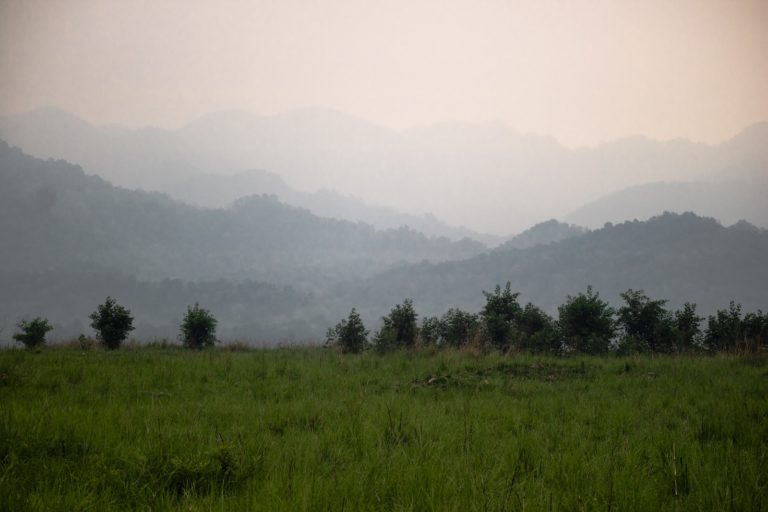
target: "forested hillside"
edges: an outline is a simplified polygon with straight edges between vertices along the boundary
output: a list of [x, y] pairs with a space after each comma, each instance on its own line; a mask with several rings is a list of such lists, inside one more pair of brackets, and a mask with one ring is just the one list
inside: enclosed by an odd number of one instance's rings
[[619, 294], [630, 288], [645, 290], [650, 296], [669, 300], [671, 306], [678, 307], [687, 301], [698, 303], [700, 312], [709, 313], [733, 300], [743, 303], [746, 310], [768, 309], [768, 232], [743, 222], [726, 228], [714, 220], [690, 214], [665, 214], [644, 222], [636, 221], [613, 225], [547, 245], [539, 245], [525, 249], [500, 249], [465, 260], [435, 264], [426, 262], [385, 272], [347, 291], [351, 303], [361, 305], [364, 312], [381, 311], [406, 297], [412, 298], [418, 311], [424, 314], [441, 314], [452, 306], [478, 312], [484, 301], [481, 290], [492, 290], [495, 285], [511, 281], [513, 290], [521, 293], [521, 301], [534, 303], [552, 314], [567, 295], [582, 292], [591, 285], [612, 303], [620, 303]]
[[86, 175], [80, 168], [61, 161], [41, 161], [0, 143], [0, 238], [6, 241], [0, 250], [4, 270], [53, 270], [79, 264], [93, 264], [146, 279], [179, 278], [189, 280], [227, 279], [234, 280], [250, 279], [290, 284], [310, 290], [344, 280], [366, 277], [399, 264], [427, 259], [435, 261], [470, 257], [483, 251], [484, 245], [467, 239], [459, 242], [427, 237], [408, 229], [378, 231], [366, 224], [320, 218], [305, 210], [285, 205], [272, 196], [255, 196], [242, 198], [229, 208], [213, 210], [197, 208], [176, 202], [164, 195], [116, 188], [98, 177]]

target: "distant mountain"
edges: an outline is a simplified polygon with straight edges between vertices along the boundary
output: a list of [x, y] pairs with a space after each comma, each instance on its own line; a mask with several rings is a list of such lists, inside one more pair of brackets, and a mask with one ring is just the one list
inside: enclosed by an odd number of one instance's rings
[[560, 222], [554, 219], [551, 219], [547, 221], [539, 223], [506, 241], [496, 249], [499, 250], [521, 249], [558, 242], [572, 237], [586, 234], [589, 230], [585, 228]]
[[468, 240], [453, 242], [444, 238], [430, 238], [407, 228], [379, 231], [366, 224], [320, 218], [305, 210], [285, 205], [272, 196], [253, 196], [239, 199], [230, 208], [218, 210], [197, 208], [176, 202], [164, 195], [118, 188], [63, 161], [41, 161], [0, 142], [0, 238], [6, 242], [0, 247], [0, 264], [5, 271], [45, 271], [76, 264], [88, 264], [115, 269], [143, 279], [176, 278], [190, 280], [218, 279], [267, 281], [293, 285], [309, 290], [332, 283], [370, 276], [393, 266], [411, 262], [465, 258], [486, 250], [482, 244]]
[[287, 204], [309, 210], [314, 214], [323, 217], [367, 223], [379, 229], [395, 229], [405, 226], [420, 232], [429, 237], [446, 237], [456, 241], [466, 238], [476, 240], [488, 245], [496, 245], [501, 241], [501, 237], [480, 233], [466, 228], [451, 226], [430, 214], [416, 215], [404, 214], [386, 206], [372, 205], [357, 197], [340, 194], [332, 190], [322, 189], [315, 192], [302, 192], [288, 186], [282, 178], [274, 173], [258, 170], [253, 170], [230, 175], [197, 175], [181, 179], [168, 185], [167, 191], [174, 198], [190, 204], [211, 208], [225, 208], [238, 199], [248, 195], [274, 195]]
[[568, 149], [550, 137], [520, 133], [503, 123], [441, 123], [397, 132], [339, 112], [320, 109], [304, 109], [273, 116], [262, 116], [238, 110], [209, 114], [178, 130], [97, 128], [57, 111], [42, 111], [0, 119], [0, 136], [37, 156], [65, 158], [120, 185], [163, 191], [173, 194], [178, 180], [201, 174], [232, 175], [251, 169], [265, 169], [279, 175], [292, 188], [306, 193], [326, 189], [409, 214], [430, 213], [450, 225], [462, 225], [476, 231], [502, 235], [523, 230], [543, 218], [561, 218], [585, 204], [631, 186], [674, 179], [679, 181], [732, 180], [763, 173], [768, 161], [768, 130], [765, 123], [750, 127], [730, 140], [715, 146], [676, 140], [661, 142], [633, 136], [590, 148]]
[[723, 181], [717, 182], [660, 183], [651, 183], [628, 188], [608, 195], [577, 209], [564, 217], [565, 221], [594, 228], [601, 226], [606, 222], [616, 223], [634, 219], [646, 220], [665, 211], [681, 213], [688, 211], [704, 216], [713, 217], [727, 226], [744, 218], [761, 227], [768, 227], [768, 175], [764, 179], [738, 182]]
[[731, 299], [741, 302], [747, 310], [768, 309], [768, 231], [743, 223], [726, 229], [714, 220], [689, 214], [665, 214], [645, 222], [636, 221], [613, 225], [546, 245], [539, 245], [525, 249], [497, 250], [464, 260], [435, 264], [424, 262], [387, 271], [347, 290], [348, 302], [370, 317], [407, 297], [411, 298], [420, 314], [439, 314], [451, 307], [459, 307], [478, 312], [484, 301], [481, 292], [510, 281], [514, 290], [520, 292], [522, 301], [530, 301], [554, 314], [567, 295], [581, 292], [591, 285], [613, 304], [620, 304], [619, 294], [630, 288], [643, 289], [652, 297], [668, 299], [672, 307], [679, 307], [686, 301], [698, 303], [700, 313], [709, 313], [726, 306]]

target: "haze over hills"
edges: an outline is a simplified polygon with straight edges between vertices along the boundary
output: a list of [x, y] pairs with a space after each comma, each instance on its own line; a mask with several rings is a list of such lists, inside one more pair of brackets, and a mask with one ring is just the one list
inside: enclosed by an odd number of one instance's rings
[[378, 311], [409, 296], [422, 314], [439, 314], [454, 306], [477, 312], [485, 301], [480, 290], [492, 290], [495, 285], [510, 281], [514, 290], [521, 293], [521, 301], [532, 302], [553, 315], [567, 295], [582, 292], [590, 285], [612, 304], [620, 304], [619, 294], [630, 288], [644, 289], [651, 297], [669, 299], [671, 307], [680, 307], [686, 300], [698, 304], [700, 313], [709, 314], [735, 300], [742, 303], [746, 310], [766, 309], [768, 295], [768, 231], [743, 222], [730, 227], [724, 227], [713, 219], [699, 217], [693, 214], [674, 214], [668, 213], [643, 222], [636, 221], [613, 225], [549, 244], [540, 244], [524, 249], [499, 249], [464, 260], [434, 264], [426, 262], [387, 271], [349, 289], [347, 296], [366, 312]]
[[591, 285], [614, 303], [626, 288], [640, 288], [677, 306], [686, 301], [698, 302], [701, 313], [709, 313], [734, 299], [749, 309], [765, 308], [768, 301], [768, 232], [744, 222], [727, 228], [714, 220], [691, 215], [666, 214], [646, 222], [631, 222], [590, 231], [550, 220], [533, 227], [489, 253], [478, 242], [428, 238], [408, 229], [379, 231], [367, 225], [321, 218], [265, 195], [238, 199], [230, 209], [208, 210], [179, 203], [162, 194], [121, 189], [66, 162], [34, 159], [19, 150], [0, 143], [0, 321], [6, 332], [21, 316], [45, 315], [58, 327], [55, 336], [73, 336], [85, 331], [86, 316], [107, 294], [120, 298], [136, 313], [139, 337], [174, 337], [185, 306], [200, 300], [218, 315], [221, 337], [255, 341], [316, 340], [352, 307], [359, 308], [370, 328], [395, 304], [410, 296], [420, 315], [439, 314], [454, 306], [477, 312], [483, 301], [482, 292], [509, 280], [522, 297], [552, 312], [566, 297]]
[[[429, 213], [453, 226], [467, 226], [477, 232], [507, 236], [548, 218], [562, 218], [585, 204], [626, 187], [661, 181], [726, 181], [764, 175], [768, 158], [768, 124], [757, 124], [719, 145], [696, 144], [682, 139], [660, 142], [640, 137], [627, 138], [590, 148], [568, 149], [549, 136], [523, 135], [501, 122], [481, 124], [443, 123], [395, 131], [332, 110], [304, 109], [273, 116], [263, 116], [241, 111], [220, 112], [207, 115], [178, 130], [98, 128], [60, 111], [44, 110], [0, 119], [0, 136], [34, 155], [67, 159], [120, 185], [177, 193], [177, 183], [201, 174], [232, 175], [251, 169], [264, 169], [280, 176], [292, 189], [311, 193], [323, 189], [361, 198], [364, 203], [382, 205], [414, 216]], [[263, 192], [258, 190], [237, 190], [237, 179], [222, 196]], [[363, 215], [354, 208], [338, 214]]]
[[0, 197], [0, 238], [7, 241], [0, 249], [0, 258], [6, 271], [53, 270], [71, 265], [89, 264], [116, 269], [139, 277], [152, 279], [175, 278], [201, 280], [221, 278], [267, 280], [299, 286], [309, 290], [345, 279], [362, 278], [400, 263], [466, 257], [483, 251], [486, 247], [475, 241], [452, 242], [444, 238], [430, 238], [408, 229], [378, 231], [366, 224], [320, 218], [307, 211], [280, 203], [274, 196], [252, 196], [241, 198], [227, 209], [209, 210], [178, 203], [161, 194], [120, 189], [63, 161], [41, 161], [0, 143], [0, 169], [3, 185]]
[[768, 227], [768, 176], [761, 178], [757, 177], [742, 181], [651, 183], [632, 187], [607, 195], [577, 209], [564, 217], [565, 221], [593, 228], [601, 226], [606, 222], [621, 222], [634, 219], [646, 220], [664, 211], [684, 212], [689, 211], [710, 216], [727, 225], [733, 224], [742, 219], [748, 219], [751, 223], [763, 227]]

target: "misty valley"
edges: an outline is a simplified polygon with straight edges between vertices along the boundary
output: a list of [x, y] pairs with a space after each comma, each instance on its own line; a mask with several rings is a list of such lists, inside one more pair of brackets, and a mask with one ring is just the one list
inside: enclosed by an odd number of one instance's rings
[[[231, 127], [204, 128], [206, 118], [178, 133], [95, 128], [57, 111], [42, 111], [1, 123], [0, 162], [0, 510], [551, 510], [766, 509], [768, 421], [768, 312], [768, 210], [765, 205], [768, 130], [758, 125], [718, 147], [626, 141], [579, 153], [547, 145], [508, 158], [533, 165], [552, 150], [563, 168], [580, 169], [590, 181], [612, 170], [617, 158], [633, 170], [611, 190], [579, 188], [566, 180], [523, 216], [514, 216], [532, 191], [511, 189], [504, 202], [482, 190], [502, 184], [481, 173], [463, 186], [469, 196], [489, 203], [457, 224], [427, 210], [403, 210], [357, 190], [335, 190], [350, 170], [349, 152], [288, 151], [227, 148], [211, 134], [223, 132], [236, 141]], [[284, 177], [319, 157], [318, 165], [338, 165], [339, 179], [315, 190], [294, 188]], [[403, 198], [423, 196], [425, 205], [449, 204], [457, 183], [440, 185], [399, 177]], [[676, 169], [704, 158], [710, 168], [686, 181], [660, 182], [641, 168]], [[401, 140], [403, 170], [417, 151]], [[478, 205], [462, 199], [455, 207], [460, 212]], [[492, 223], [482, 220], [486, 206], [496, 212]], [[258, 169], [271, 160], [282, 173]], [[546, 214], [523, 226], [522, 219]], [[125, 174], [126, 164], [142, 172]]]

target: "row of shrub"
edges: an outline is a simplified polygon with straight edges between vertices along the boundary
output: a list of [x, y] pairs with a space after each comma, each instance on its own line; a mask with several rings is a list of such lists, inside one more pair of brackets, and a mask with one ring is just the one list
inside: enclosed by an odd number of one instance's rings
[[[119, 304], [112, 297], [107, 297], [104, 303], [97, 306], [96, 310], [90, 315], [91, 325], [97, 335], [97, 340], [107, 349], [114, 350], [119, 348], [130, 332], [134, 330], [133, 319], [130, 310]], [[181, 324], [179, 336], [184, 346], [198, 349], [212, 346], [217, 342], [216, 335], [217, 321], [210, 311], [201, 307], [197, 304], [188, 307]], [[46, 344], [46, 334], [53, 329], [46, 318], [39, 317], [29, 320], [21, 320], [17, 325], [17, 331], [13, 336], [14, 340], [31, 349], [38, 348]], [[85, 348], [89, 345], [86, 337], [82, 334], [79, 339], [81, 347]]]
[[382, 318], [383, 326], [371, 336], [354, 307], [348, 316], [327, 332], [327, 343], [339, 346], [343, 352], [357, 353], [370, 348], [382, 352], [419, 346], [458, 347], [472, 346], [481, 349], [494, 349], [502, 352], [519, 351], [556, 354], [571, 353], [595, 354], [666, 353], [736, 351], [754, 352], [761, 349], [768, 338], [768, 315], [759, 311], [742, 315], [741, 305], [731, 302], [728, 309], [720, 310], [706, 319], [706, 327], [702, 329], [704, 318], [697, 314], [695, 304], [687, 303], [679, 310], [666, 309], [667, 300], [653, 300], [641, 290], [628, 290], [622, 294], [623, 305], [617, 309], [613, 308], [588, 286], [586, 292], [567, 297], [565, 303], [559, 306], [557, 321], [532, 303], [522, 306], [508, 281], [505, 288], [497, 286], [493, 293], [485, 292], [486, 304], [479, 313], [470, 313], [453, 307], [440, 317], [424, 317], [419, 327], [412, 301], [407, 299]]

